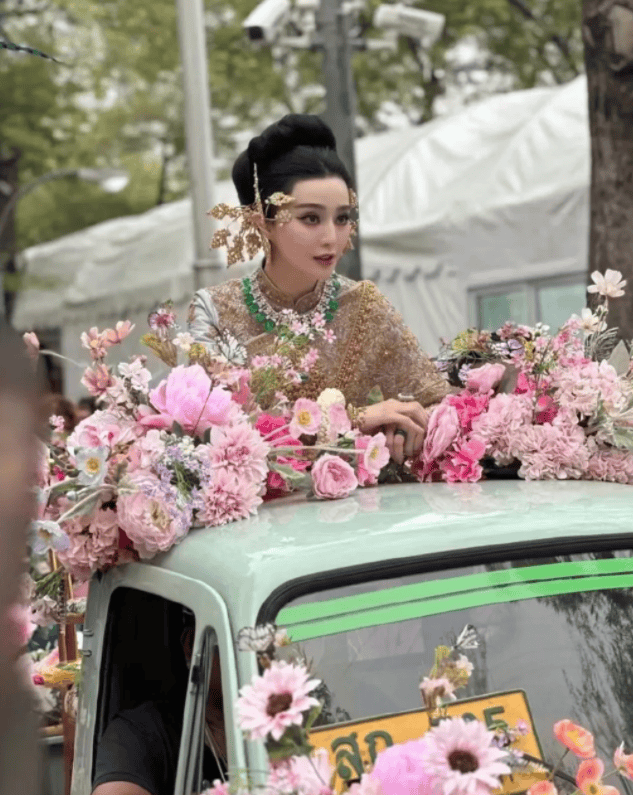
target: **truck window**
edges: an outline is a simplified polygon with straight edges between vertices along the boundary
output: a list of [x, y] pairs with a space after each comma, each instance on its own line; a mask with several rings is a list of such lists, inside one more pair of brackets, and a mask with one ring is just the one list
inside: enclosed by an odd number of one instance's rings
[[[298, 598], [280, 611], [276, 620], [304, 650], [322, 684], [320, 695], [326, 706], [320, 718], [322, 727], [421, 710], [419, 683], [433, 668], [435, 647], [443, 644], [451, 647], [466, 624], [474, 626], [479, 646], [462, 652], [474, 666], [468, 685], [455, 694], [459, 700], [470, 700], [460, 712], [485, 718], [489, 725], [525, 720], [530, 726], [538, 758], [554, 762], [560, 758], [560, 749], [552, 734], [553, 723], [567, 717], [594, 733], [597, 754], [608, 759], [623, 740], [626, 747], [633, 747], [633, 703], [631, 699], [633, 647], [633, 562], [630, 549], [498, 563], [347, 586]], [[375, 735], [365, 742], [362, 726], [355, 733], [356, 752], [347, 748], [345, 774], [354, 779], [357, 773], [349, 759], [370, 757], [388, 739]], [[564, 759], [561, 770], [574, 777], [574, 759]], [[621, 781], [628, 795], [633, 795], [630, 783]]]

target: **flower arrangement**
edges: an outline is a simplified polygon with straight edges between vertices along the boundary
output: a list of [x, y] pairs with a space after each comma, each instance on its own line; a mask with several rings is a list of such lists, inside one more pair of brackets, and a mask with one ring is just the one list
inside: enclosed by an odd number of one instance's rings
[[542, 324], [534, 328], [508, 323], [494, 333], [470, 329], [444, 345], [437, 365], [460, 391], [447, 396], [432, 413], [423, 450], [411, 468], [422, 481], [466, 482], [480, 480], [489, 469], [511, 465], [524, 479], [586, 479], [633, 483], [633, 371], [631, 346], [616, 342], [617, 330], [606, 327], [610, 299], [623, 296], [625, 283], [618, 271], [607, 271], [604, 275], [594, 271], [589, 292], [597, 296], [597, 307], [583, 309], [580, 316], [573, 315], [553, 336]]
[[[623, 742], [613, 753], [614, 769], [606, 774], [603, 761], [596, 756], [593, 735], [566, 718], [554, 724], [552, 733], [565, 749], [560, 759], [553, 765], [524, 753], [515, 745], [532, 730], [526, 721], [519, 719], [513, 728], [502, 722], [489, 729], [480, 720], [446, 716], [446, 705], [455, 699], [455, 691], [468, 683], [474, 666], [463, 652], [478, 647], [477, 631], [468, 624], [452, 645], [436, 647], [434, 667], [420, 684], [423, 706], [432, 718], [431, 728], [420, 737], [389, 746], [378, 753], [374, 762], [347, 790], [353, 795], [490, 795], [503, 789], [504, 779], [519, 770], [532, 772], [536, 781], [528, 790], [528, 795], [559, 795], [554, 781], [563, 758], [571, 751], [579, 760], [573, 795], [618, 795], [618, 789], [603, 782], [614, 773], [633, 781], [633, 754], [625, 754]], [[286, 659], [278, 659], [280, 647], [292, 645], [285, 632], [269, 624], [241, 630], [238, 636], [238, 650], [256, 652], [262, 671], [241, 689], [237, 703], [238, 724], [248, 737], [264, 742], [269, 760], [266, 782], [258, 784], [243, 775], [227, 781], [217, 781], [201, 795], [246, 795], [260, 791], [269, 795], [334, 795], [334, 771], [325, 748], [314, 748], [310, 741], [310, 732], [321, 711], [321, 705], [315, 695], [321, 682], [312, 677], [309, 663], [298, 649], [291, 653], [284, 649]]]

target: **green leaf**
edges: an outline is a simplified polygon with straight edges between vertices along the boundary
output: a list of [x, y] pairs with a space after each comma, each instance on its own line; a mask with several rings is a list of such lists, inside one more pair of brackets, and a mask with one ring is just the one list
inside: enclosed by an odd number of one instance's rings
[[368, 394], [367, 399], [367, 405], [373, 405], [384, 401], [383, 393], [382, 392], [381, 387], [377, 385], [372, 388]]
[[608, 362], [616, 371], [619, 376], [625, 375], [628, 371], [631, 363], [631, 358], [626, 345], [621, 339], [612, 352], [608, 360]]
[[321, 704], [318, 706], [314, 706], [310, 711], [307, 718], [305, 726], [305, 732], [309, 733], [314, 723], [321, 713], [322, 711], [322, 706]]
[[171, 433], [180, 438], [182, 438], [186, 435], [181, 425], [176, 421], [174, 421], [171, 431]]
[[281, 464], [276, 461], [272, 460], [269, 463], [269, 469], [278, 473], [291, 485], [296, 488], [302, 488], [311, 483], [310, 476], [303, 472], [296, 471], [294, 468], [289, 465]]

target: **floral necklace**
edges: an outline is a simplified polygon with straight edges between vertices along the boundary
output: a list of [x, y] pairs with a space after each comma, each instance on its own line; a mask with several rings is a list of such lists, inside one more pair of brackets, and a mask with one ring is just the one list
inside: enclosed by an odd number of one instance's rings
[[326, 322], [332, 321], [339, 306], [337, 298], [341, 284], [338, 277], [334, 274], [327, 279], [321, 298], [314, 309], [307, 313], [300, 315], [290, 310], [275, 310], [262, 292], [257, 280], [250, 277], [246, 277], [242, 279], [244, 299], [249, 312], [254, 316], [255, 320], [263, 325], [266, 332], [273, 333], [277, 331], [279, 327], [286, 326], [296, 318], [316, 329], [315, 319], [321, 318]]

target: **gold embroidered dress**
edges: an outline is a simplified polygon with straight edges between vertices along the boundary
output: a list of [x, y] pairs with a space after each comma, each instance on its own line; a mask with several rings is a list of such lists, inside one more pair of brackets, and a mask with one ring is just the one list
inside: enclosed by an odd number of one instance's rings
[[[356, 282], [338, 274], [340, 290], [337, 297], [339, 308], [327, 327], [333, 331], [336, 339], [331, 344], [320, 337], [313, 344], [319, 351], [319, 359], [307, 382], [298, 386], [289, 398], [308, 397], [314, 399], [327, 387], [339, 389], [345, 396], [347, 402], [359, 407], [367, 405], [369, 392], [376, 386], [380, 386], [384, 399], [397, 398], [399, 393], [411, 395], [424, 407], [438, 402], [448, 393], [448, 386], [391, 303], [383, 296], [372, 282], [367, 280]], [[189, 310], [189, 330], [197, 342], [211, 342], [216, 334], [214, 326], [229, 330], [246, 348], [249, 357], [270, 354], [274, 343], [274, 333], [268, 333], [249, 311], [245, 303], [240, 279], [233, 279], [218, 285], [200, 290], [195, 295]], [[263, 295], [275, 310], [291, 309], [300, 316], [314, 309], [322, 295], [326, 281], [318, 281], [314, 290], [295, 300], [278, 289], [259, 266], [250, 278], [256, 280]]]

